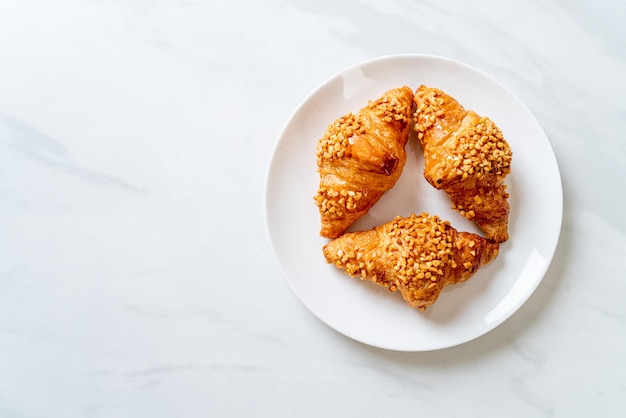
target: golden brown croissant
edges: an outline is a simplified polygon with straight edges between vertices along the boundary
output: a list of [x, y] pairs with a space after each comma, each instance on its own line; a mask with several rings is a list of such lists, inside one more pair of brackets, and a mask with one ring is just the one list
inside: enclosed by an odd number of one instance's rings
[[415, 128], [424, 151], [425, 164], [424, 175], [428, 182], [436, 188], [445, 190], [451, 198], [454, 208], [468, 219], [475, 221], [489, 239], [501, 242], [508, 240], [508, 228], [509, 204], [504, 179], [510, 172], [512, 152], [500, 129], [488, 117], [482, 117], [470, 110], [466, 110], [455, 99], [438, 89], [421, 85], [416, 92]]
[[371, 101], [355, 115], [351, 112], [332, 123], [317, 144], [316, 152], [318, 169], [320, 176], [319, 188], [314, 199], [318, 205], [321, 219], [321, 237], [335, 238], [342, 234], [350, 225], [363, 215], [380, 199], [384, 192], [392, 188], [400, 176], [406, 160], [405, 146], [410, 132], [413, 92], [408, 86], [387, 91], [384, 95], [375, 101]]
[[421, 310], [434, 303], [445, 286], [467, 280], [482, 266], [492, 261], [498, 254], [499, 244], [468, 232], [458, 232], [447, 221], [443, 221], [436, 216], [423, 213], [405, 218], [397, 217], [392, 221], [368, 231], [347, 233], [325, 245], [323, 251], [326, 260], [345, 270], [350, 275], [388, 287], [392, 291], [399, 290], [407, 304]]

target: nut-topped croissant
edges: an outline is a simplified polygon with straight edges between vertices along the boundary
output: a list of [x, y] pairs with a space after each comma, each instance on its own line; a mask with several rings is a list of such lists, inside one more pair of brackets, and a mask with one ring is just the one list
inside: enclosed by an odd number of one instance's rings
[[318, 170], [320, 174], [319, 188], [314, 199], [319, 209], [321, 220], [321, 237], [335, 238], [342, 234], [350, 225], [362, 216], [380, 199], [384, 192], [392, 188], [400, 176], [406, 160], [405, 146], [410, 132], [413, 92], [409, 87], [402, 87], [388, 91], [375, 101], [371, 101], [356, 114], [350, 113], [341, 117], [332, 123], [317, 144], [316, 151]]
[[465, 281], [471, 277], [481, 266], [489, 263], [497, 256], [499, 249], [498, 243], [468, 232], [459, 232], [448, 223], [435, 215], [424, 213], [403, 218], [398, 216], [392, 221], [368, 231], [347, 233], [325, 245], [322, 249], [327, 262], [345, 270], [347, 274], [388, 287], [392, 291], [399, 291], [408, 305], [423, 310], [434, 303], [445, 286]]
[[508, 240], [509, 196], [503, 183], [505, 178], [510, 172], [512, 152], [500, 129], [488, 117], [482, 117], [471, 110], [467, 110], [454, 99], [439, 89], [422, 86], [416, 90], [415, 128], [424, 151], [425, 166], [424, 175], [428, 182], [436, 188], [445, 190], [452, 200], [453, 208], [468, 219], [475, 221], [489, 239], [501, 242]]

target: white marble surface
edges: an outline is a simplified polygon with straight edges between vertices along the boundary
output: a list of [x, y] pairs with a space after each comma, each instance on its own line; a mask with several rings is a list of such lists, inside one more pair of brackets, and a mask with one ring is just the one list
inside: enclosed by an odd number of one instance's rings
[[[428, 416], [619, 417], [626, 409], [626, 276], [626, 221], [625, 208], [626, 146], [623, 135], [626, 112], [626, 3], [617, 1], [356, 1], [201, 1], [191, 0], [83, 1], [5, 0], [0, 3], [0, 409], [0, 417], [98, 417], [399, 416], [406, 413]], [[267, 240], [263, 210], [264, 179], [274, 144], [291, 111], [319, 84], [343, 68], [374, 57], [399, 53], [429, 53], [458, 59], [487, 72], [512, 89], [535, 114], [552, 143], [563, 177], [564, 215], [560, 242], [552, 265], [535, 294], [510, 320], [481, 338], [451, 349], [421, 353], [399, 353], [372, 348], [343, 337], [319, 321], [301, 304], [282, 277]]]

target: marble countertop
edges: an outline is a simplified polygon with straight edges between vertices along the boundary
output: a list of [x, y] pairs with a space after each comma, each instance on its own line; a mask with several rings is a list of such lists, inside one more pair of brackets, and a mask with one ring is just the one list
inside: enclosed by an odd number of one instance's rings
[[[398, 416], [412, 412], [427, 416], [618, 417], [626, 411], [626, 279], [621, 261], [626, 260], [626, 223], [625, 208], [626, 142], [621, 136], [626, 118], [626, 2], [452, 1], [198, 1], [194, 0], [84, 1], [11, 0], [0, 3], [0, 362], [0, 417], [99, 417]], [[460, 60], [492, 75], [521, 98], [547, 132], [561, 171], [564, 199], [562, 234], [550, 269], [528, 302], [502, 325], [478, 339], [448, 349], [417, 353], [387, 351], [362, 344], [333, 331], [307, 310], [283, 278], [266, 235], [263, 200], [267, 168], [280, 131], [298, 104], [318, 85], [342, 69], [379, 56], [407, 53], [435, 54]]]

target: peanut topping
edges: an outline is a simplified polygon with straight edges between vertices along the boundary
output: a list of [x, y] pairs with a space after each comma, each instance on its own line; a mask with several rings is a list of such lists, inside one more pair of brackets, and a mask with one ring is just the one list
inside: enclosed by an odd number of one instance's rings
[[466, 219], [471, 220], [476, 216], [476, 213], [474, 209], [470, 209], [459, 204], [455, 204], [453, 203], [451, 207], [453, 209], [457, 210], [460, 214], [466, 218]]
[[367, 104], [370, 109], [374, 109], [374, 113], [381, 118], [384, 122], [400, 121], [404, 123], [410, 123], [410, 107], [402, 103], [395, 97], [390, 98], [385, 96], [375, 101], [371, 101]]
[[512, 153], [508, 144], [504, 139], [501, 131], [488, 117], [481, 117], [475, 125], [468, 127], [457, 136], [456, 142], [458, 151], [461, 158], [456, 159], [454, 163], [457, 173], [464, 179], [471, 175], [480, 180], [492, 171], [499, 176], [505, 176], [510, 173], [510, 165], [512, 158]]
[[424, 132], [435, 124], [437, 119], [443, 115], [443, 107], [444, 101], [441, 95], [444, 94], [440, 89], [428, 89], [428, 94], [421, 97], [422, 100], [420, 100], [416, 109], [415, 116], [416, 128], [418, 132], [418, 137], [420, 140], [423, 138]]
[[320, 212], [328, 216], [332, 219], [340, 218], [348, 211], [355, 211], [357, 207], [357, 202], [363, 197], [363, 193], [361, 192], [343, 189], [338, 191], [332, 188], [320, 187], [317, 193], [314, 197], [315, 202], [320, 209]]
[[343, 158], [349, 150], [349, 146], [354, 142], [354, 137], [365, 133], [365, 129], [361, 125], [356, 116], [349, 112], [348, 114], [339, 118], [330, 125], [322, 138], [318, 141], [316, 149], [317, 164], [319, 168], [324, 160], [330, 161], [335, 158]]

